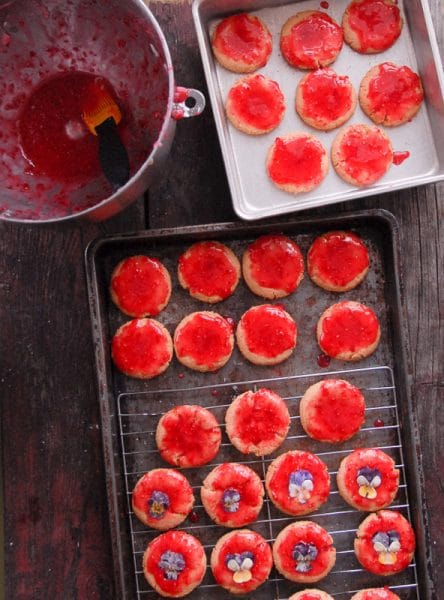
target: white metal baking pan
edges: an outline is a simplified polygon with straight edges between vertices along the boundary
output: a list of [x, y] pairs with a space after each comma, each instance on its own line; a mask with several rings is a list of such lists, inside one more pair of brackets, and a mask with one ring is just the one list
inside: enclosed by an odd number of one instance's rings
[[[338, 130], [322, 132], [313, 129], [303, 123], [294, 109], [296, 85], [305, 72], [291, 68], [280, 55], [279, 40], [281, 27], [288, 17], [302, 10], [322, 10], [320, 0], [285, 1], [279, 0], [193, 0], [193, 16], [206, 78], [234, 207], [239, 217], [250, 220], [296, 211], [434, 182], [444, 179], [444, 80], [441, 61], [427, 0], [406, 0], [398, 2], [404, 19], [404, 26], [400, 37], [392, 47], [383, 53], [368, 55], [357, 54], [345, 44], [336, 61], [331, 65], [339, 74], [348, 74], [357, 92], [363, 77], [370, 67], [386, 61], [407, 65], [420, 74], [425, 89], [425, 101], [416, 117], [410, 122], [398, 127], [385, 129], [391, 140], [395, 151], [409, 151], [411, 156], [399, 166], [393, 165], [387, 174], [373, 186], [363, 188], [353, 187], [339, 178], [331, 165], [327, 176], [318, 188], [310, 192], [295, 196], [279, 190], [268, 178], [265, 168], [265, 161], [268, 150], [276, 137], [294, 131], [309, 131], [319, 138], [328, 151]], [[225, 16], [242, 10], [258, 16], [266, 23], [273, 37], [273, 51], [268, 64], [259, 71], [278, 82], [286, 98], [287, 107], [285, 117], [277, 129], [263, 136], [249, 136], [235, 129], [226, 119], [224, 105], [229, 89], [242, 75], [227, 71], [214, 59], [210, 44], [211, 34], [218, 21]], [[326, 12], [339, 23], [349, 0], [331, 0]], [[347, 123], [372, 123], [358, 106], [355, 113]]]

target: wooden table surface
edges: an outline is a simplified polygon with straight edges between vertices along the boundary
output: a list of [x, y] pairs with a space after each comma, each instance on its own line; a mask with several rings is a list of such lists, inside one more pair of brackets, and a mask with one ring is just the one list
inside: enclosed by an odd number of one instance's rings
[[[83, 261], [84, 249], [90, 240], [107, 233], [235, 220], [210, 106], [200, 118], [180, 122], [162, 179], [150, 189], [148, 202], [140, 201], [105, 224], [77, 222], [46, 226], [32, 226], [2, 223], [0, 242], [0, 328], [1, 442], [4, 500], [5, 598], [11, 600], [54, 598], [64, 600], [115, 599], [98, 404]], [[444, 263], [444, 187], [441, 183], [304, 212], [304, 216], [374, 207], [389, 209], [399, 221], [404, 280], [403, 301], [407, 308], [413, 404], [420, 435], [421, 461], [426, 474], [425, 493], [427, 512], [431, 577], [435, 588], [433, 599], [444, 598], [444, 537], [443, 532], [444, 430], [443, 391], [444, 387], [443, 302], [440, 278]], [[177, 83], [207, 91], [188, 1], [150, 4], [167, 38], [175, 67]], [[440, 0], [429, 0], [441, 49], [443, 38]]]

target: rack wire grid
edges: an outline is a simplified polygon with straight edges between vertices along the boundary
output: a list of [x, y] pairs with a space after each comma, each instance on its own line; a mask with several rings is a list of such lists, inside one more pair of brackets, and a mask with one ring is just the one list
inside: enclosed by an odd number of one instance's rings
[[[128, 524], [131, 539], [137, 600], [158, 597], [145, 580], [142, 567], [142, 557], [148, 543], [162, 532], [147, 528], [137, 519], [131, 508], [131, 493], [138, 479], [146, 472], [154, 468], [171, 466], [162, 460], [156, 446], [155, 437], [156, 426], [162, 414], [179, 404], [195, 404], [203, 406], [213, 412], [222, 430], [222, 442], [216, 461], [197, 468], [181, 469], [192, 485], [195, 496], [195, 523], [188, 519], [177, 528], [197, 537], [204, 546], [208, 560], [207, 572], [201, 584], [188, 596], [191, 600], [232, 598], [230, 594], [215, 583], [209, 564], [210, 553], [219, 538], [229, 530], [214, 523], [206, 513], [200, 501], [199, 491], [202, 481], [215, 466], [225, 462], [241, 462], [250, 466], [264, 481], [267, 467], [276, 456], [291, 449], [298, 449], [313, 452], [326, 463], [331, 479], [331, 491], [327, 502], [314, 512], [300, 518], [312, 520], [326, 529], [332, 536], [337, 553], [336, 563], [328, 576], [315, 585], [340, 599], [348, 597], [360, 589], [387, 586], [404, 600], [419, 600], [417, 565], [413, 562], [401, 573], [388, 577], [378, 577], [362, 569], [354, 554], [353, 545], [356, 529], [368, 513], [358, 511], [347, 504], [338, 493], [336, 482], [336, 475], [341, 460], [354, 449], [366, 447], [379, 448], [391, 456], [400, 472], [400, 487], [394, 502], [389, 508], [400, 512], [411, 522], [403, 454], [402, 441], [393, 373], [391, 367], [381, 366], [206, 386], [120, 394], [117, 399], [119, 433], [127, 498]], [[225, 432], [224, 418], [226, 410], [235, 396], [249, 389], [255, 390], [266, 386], [282, 396], [286, 402], [291, 416], [291, 424], [287, 438], [277, 451], [265, 457], [254, 457], [242, 454], [231, 445]], [[365, 423], [357, 434], [346, 442], [337, 444], [317, 442], [306, 435], [300, 422], [299, 402], [306, 389], [315, 382], [329, 378], [342, 378], [359, 387], [364, 395], [366, 404]], [[256, 521], [246, 527], [257, 532], [271, 543], [285, 526], [298, 519], [281, 513], [265, 495], [262, 509]], [[307, 586], [287, 581], [273, 568], [268, 580], [247, 597], [259, 600], [282, 600]]]

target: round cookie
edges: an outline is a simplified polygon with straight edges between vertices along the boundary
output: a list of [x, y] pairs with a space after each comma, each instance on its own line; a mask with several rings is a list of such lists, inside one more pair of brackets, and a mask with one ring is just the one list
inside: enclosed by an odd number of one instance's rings
[[282, 27], [280, 38], [280, 47], [283, 57], [291, 66], [302, 69], [314, 69], [331, 64], [337, 57], [343, 45], [343, 33], [341, 27], [326, 13], [312, 10], [300, 12], [288, 19]]
[[132, 493], [132, 508], [137, 518], [147, 526], [161, 530], [165, 530], [175, 527], [184, 521], [194, 505], [194, 498], [192, 488], [184, 475], [173, 469], [166, 469], [158, 468], [145, 473], [137, 482]]
[[290, 596], [288, 600], [334, 600], [332, 596], [325, 592], [321, 590], [313, 588], [309, 588], [298, 592]]
[[243, 454], [251, 453], [260, 456], [268, 455], [277, 449], [282, 443], [287, 435], [290, 424], [290, 415], [285, 401], [277, 394], [269, 389], [262, 388], [254, 392], [249, 390], [239, 395], [233, 400], [226, 413], [226, 432], [232, 444]]
[[297, 327], [295, 322], [282, 306], [278, 305], [264, 304], [249, 309], [243, 314], [238, 324], [236, 332], [237, 343], [240, 351], [246, 359], [255, 364], [262, 365], [275, 365], [281, 363], [289, 357], [295, 348], [297, 340]]
[[390, 139], [380, 128], [374, 125], [354, 124], [340, 130], [333, 141], [331, 149], [331, 158], [336, 173], [346, 182], [359, 187], [372, 185], [386, 174], [393, 162], [393, 151]]
[[369, 356], [376, 350], [381, 334], [379, 321], [373, 310], [361, 303], [353, 301], [343, 301], [330, 306], [321, 316], [317, 325], [317, 340], [322, 351], [332, 358], [347, 361], [357, 361]]
[[216, 582], [225, 589], [234, 594], [246, 594], [256, 589], [268, 579], [273, 563], [271, 549], [265, 539], [257, 533], [247, 529], [242, 529], [227, 533], [218, 540], [211, 554], [211, 568]]
[[351, 232], [343, 231], [330, 231], [316, 238], [310, 247], [307, 256], [307, 271], [312, 281], [320, 287], [328, 291], [343, 292], [353, 289], [361, 283], [367, 274], [370, 263], [368, 250], [360, 237]]
[[386, 586], [382, 588], [370, 588], [361, 590], [354, 594], [350, 600], [400, 600], [400, 597], [394, 593], [390, 591]]
[[409, 565], [414, 555], [415, 545], [415, 535], [409, 522], [398, 512], [390, 510], [381, 510], [366, 517], [360, 525], [356, 533], [354, 548], [357, 559], [365, 569], [377, 575], [386, 576], [400, 572]]
[[333, 545], [333, 540], [327, 531], [312, 521], [298, 521], [290, 524], [279, 533], [273, 545], [273, 558], [276, 569], [286, 578], [292, 581], [302, 583], [314, 583], [327, 576], [334, 565], [336, 560], [336, 550]]
[[375, 448], [362, 448], [355, 450], [342, 460], [337, 475], [337, 482], [339, 493], [346, 502], [358, 510], [376, 511], [391, 505], [398, 491], [400, 474], [393, 459], [383, 451]]
[[239, 73], [251, 73], [264, 66], [267, 62], [272, 50], [272, 37], [268, 29], [259, 17], [245, 13], [239, 13], [225, 18], [218, 24], [213, 33], [211, 43], [214, 55], [219, 63], [228, 70]]
[[326, 465], [315, 455], [309, 452], [294, 450], [285, 453], [276, 458], [269, 466], [266, 475], [265, 484], [269, 498], [278, 509], [287, 514], [294, 516], [304, 515], [314, 511], [327, 500], [330, 490], [330, 478]]
[[419, 75], [406, 66], [399, 66], [388, 61], [371, 68], [364, 77], [360, 86], [359, 99], [362, 110], [375, 123], [390, 127], [401, 125], [411, 120], [419, 110], [424, 97], [423, 87]]
[[234, 291], [239, 281], [240, 275], [240, 264], [237, 258], [230, 248], [217, 241], [202, 241], [194, 244], [190, 247], [179, 257], [178, 266], [178, 279], [181, 286], [189, 292], [191, 296], [199, 300], [210, 303], [217, 303], [229, 297]]
[[156, 431], [156, 443], [162, 458], [169, 463], [179, 468], [200, 466], [211, 461], [217, 455], [221, 441], [221, 430], [214, 416], [208, 409], [195, 405], [183, 405], [175, 407], [163, 415], [159, 421]]
[[319, 186], [327, 174], [329, 165], [327, 151], [319, 140], [312, 135], [304, 132], [295, 132], [276, 138], [268, 152], [266, 162], [266, 168], [268, 176], [277, 187], [289, 193], [296, 194], [310, 191]]
[[153, 319], [144, 318], [131, 320], [119, 327], [112, 339], [111, 350], [112, 358], [117, 368], [126, 375], [141, 379], [150, 379], [159, 375], [165, 371], [169, 365], [173, 355], [173, 346], [170, 334], [162, 324]]
[[250, 135], [261, 135], [269, 132], [276, 128], [282, 120], [285, 112], [285, 98], [277, 82], [261, 74], [252, 74], [238, 80], [229, 91], [226, 103], [226, 114], [231, 123], [239, 130]]
[[345, 441], [357, 433], [365, 420], [365, 403], [363, 395], [357, 387], [342, 379], [325, 379], [310, 386], [303, 395], [300, 404], [301, 425], [309, 436], [318, 441], [336, 443]]
[[257, 517], [263, 505], [264, 488], [260, 478], [251, 468], [244, 464], [238, 463], [223, 463], [212, 470], [203, 481], [201, 489], [201, 500], [206, 511], [213, 521], [220, 525], [227, 527], [242, 527], [254, 521]]
[[273, 299], [285, 297], [294, 292], [304, 277], [304, 263], [302, 254], [298, 245], [292, 240], [286, 236], [277, 234], [262, 235], [247, 247], [242, 257], [242, 269], [244, 280], [251, 291], [257, 295], [269, 299]]
[[296, 92], [296, 110], [302, 120], [310, 126], [320, 130], [329, 131], [344, 124], [354, 113], [357, 102], [356, 92], [348, 76], [337, 74], [333, 69], [325, 68], [309, 72], [299, 81]]
[[163, 597], [182, 597], [188, 594], [200, 584], [206, 572], [207, 562], [204, 550], [199, 540], [193, 536], [182, 531], [174, 530], [160, 535], [149, 543], [143, 555], [143, 572], [148, 583]]
[[112, 300], [121, 311], [130, 316], [138, 318], [157, 315], [167, 304], [171, 295], [171, 278], [166, 268], [158, 259], [140, 255], [129, 257], [119, 262], [111, 274], [110, 291]]
[[226, 364], [232, 353], [234, 345], [234, 339], [232, 327], [228, 321], [217, 313], [208, 311], [199, 311], [186, 316], [177, 326], [174, 335], [174, 348], [176, 356], [179, 362], [189, 368], [201, 372], [216, 371]]
[[357, 52], [367, 54], [383, 52], [393, 45], [401, 33], [403, 22], [396, 0], [352, 0], [345, 10], [342, 21], [344, 40]]

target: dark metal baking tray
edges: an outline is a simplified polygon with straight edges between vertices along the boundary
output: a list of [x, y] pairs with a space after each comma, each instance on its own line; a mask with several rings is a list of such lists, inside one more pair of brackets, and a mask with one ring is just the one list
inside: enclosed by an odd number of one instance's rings
[[[409, 372], [406, 366], [405, 317], [401, 301], [401, 281], [397, 223], [393, 216], [384, 210], [348, 213], [338, 216], [260, 225], [230, 223], [153, 231], [144, 231], [100, 238], [88, 246], [85, 259], [98, 385], [106, 477], [117, 592], [117, 597], [138, 599], [157, 597], [143, 578], [141, 564], [142, 554], [148, 542], [159, 533], [142, 526], [131, 512], [130, 493], [137, 479], [151, 467], [165, 466], [156, 450], [153, 433], [160, 415], [176, 404], [195, 403], [211, 408], [222, 425], [225, 410], [234, 395], [245, 389], [265, 385], [282, 394], [287, 400], [292, 420], [289, 437], [277, 452], [263, 460], [241, 455], [228, 442], [225, 433], [217, 461], [245, 461], [263, 477], [268, 462], [279, 453], [295, 447], [310, 450], [320, 455], [327, 464], [332, 477], [332, 495], [321, 509], [308, 516], [331, 532], [338, 551], [337, 562], [329, 576], [316, 585], [342, 600], [359, 588], [389, 585], [405, 600], [433, 598], [427, 570], [428, 545], [421, 492], [420, 450], [410, 396]], [[108, 286], [112, 269], [123, 257], [143, 253], [160, 258], [173, 276], [172, 300], [157, 318], [172, 332], [184, 315], [208, 306], [190, 297], [178, 284], [176, 270], [178, 256], [195, 240], [218, 239], [231, 247], [239, 258], [249, 242], [266, 232], [284, 232], [299, 244], [305, 257], [312, 240], [321, 233], [333, 229], [346, 229], [356, 231], [370, 248], [371, 266], [368, 276], [358, 288], [344, 295], [326, 292], [313, 284], [307, 275], [295, 293], [280, 301], [294, 317], [298, 325], [298, 344], [293, 355], [278, 367], [259, 367], [247, 363], [236, 348], [228, 363], [217, 373], [199, 373], [188, 370], [174, 359], [164, 374], [150, 381], [131, 379], [121, 374], [113, 367], [110, 355], [110, 341], [116, 329], [129, 319], [111, 303]], [[354, 448], [363, 446], [382, 447], [394, 458], [402, 473], [400, 491], [392, 506], [410, 518], [415, 530], [418, 546], [414, 563], [402, 573], [386, 579], [376, 577], [362, 570], [353, 553], [354, 532], [365, 515], [349, 507], [337, 493], [335, 475], [341, 458]], [[343, 445], [319, 444], [304, 434], [298, 418], [298, 400], [310, 384], [334, 373], [363, 388], [367, 404], [365, 424], [359, 434]], [[324, 309], [340, 298], [359, 300], [374, 308], [381, 320], [382, 336], [378, 350], [369, 358], [354, 364], [333, 360], [326, 369], [316, 363], [319, 352], [315, 337], [316, 322]], [[215, 462], [198, 469], [187, 469], [185, 473], [195, 488], [198, 522], [185, 521], [180, 528], [195, 534], [203, 543], [208, 553], [225, 530], [211, 523], [200, 504], [198, 486]], [[237, 321], [246, 308], [263, 302], [241, 281], [233, 296], [211, 308]], [[250, 526], [271, 541], [290, 520], [266, 501], [258, 520]], [[274, 569], [268, 582], [248, 597], [259, 599], [284, 599], [301, 587], [284, 581]], [[229, 594], [217, 586], [209, 569], [204, 581], [189, 597], [193, 600], [230, 598]], [[384, 426], [375, 427], [376, 419], [382, 419]]]

